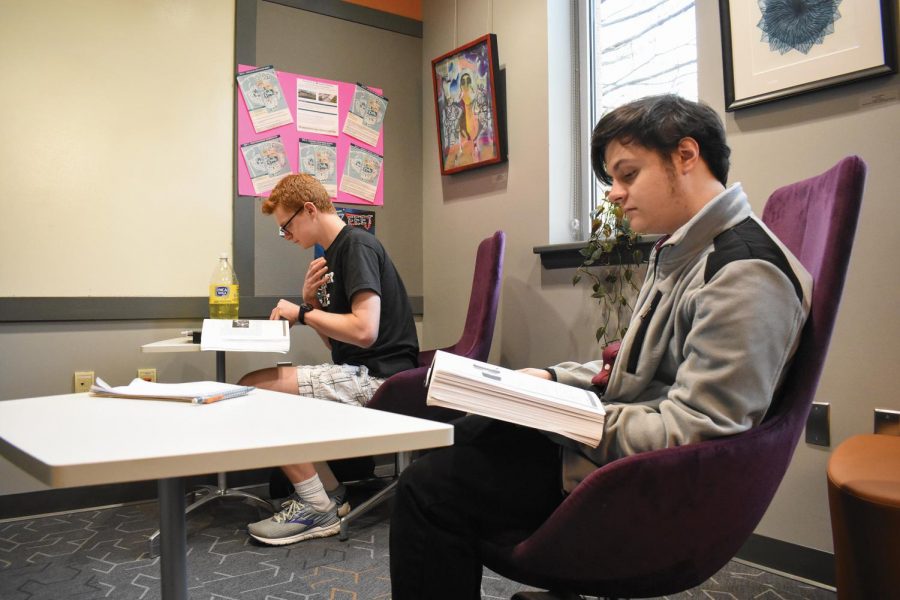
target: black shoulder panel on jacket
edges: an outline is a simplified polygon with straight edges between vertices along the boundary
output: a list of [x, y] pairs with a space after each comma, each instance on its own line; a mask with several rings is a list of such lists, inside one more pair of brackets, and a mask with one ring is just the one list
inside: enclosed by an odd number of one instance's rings
[[756, 259], [769, 262], [782, 271], [791, 282], [800, 301], [802, 302], [802, 288], [784, 253], [756, 221], [749, 217], [730, 229], [719, 234], [714, 240], [714, 251], [708, 256], [704, 276], [704, 282], [708, 282], [715, 276], [717, 272], [731, 262], [739, 260]]

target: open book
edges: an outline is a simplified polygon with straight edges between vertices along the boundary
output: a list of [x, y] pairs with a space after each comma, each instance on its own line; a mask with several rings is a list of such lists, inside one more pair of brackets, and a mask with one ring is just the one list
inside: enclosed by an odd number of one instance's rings
[[272, 352], [287, 353], [290, 348], [290, 323], [284, 320], [216, 319], [204, 319], [201, 334], [201, 350], [239, 351], [252, 352]]
[[113, 387], [98, 377], [90, 390], [91, 395], [97, 396], [139, 399], [150, 399], [189, 402], [195, 404], [207, 404], [221, 400], [247, 395], [254, 387], [207, 381], [172, 384], [155, 383], [136, 378], [129, 385]]
[[605, 411], [598, 397], [593, 392], [444, 352], [437, 351], [429, 372], [427, 404], [450, 408], [556, 433], [594, 447], [599, 445], [603, 430]]

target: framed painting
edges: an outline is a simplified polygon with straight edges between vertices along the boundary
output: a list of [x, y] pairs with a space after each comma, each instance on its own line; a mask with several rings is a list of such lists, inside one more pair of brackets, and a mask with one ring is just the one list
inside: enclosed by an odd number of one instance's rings
[[859, 80], [896, 72], [896, 33], [892, 15], [892, 0], [719, 0], [721, 24], [726, 110], [731, 111]]
[[506, 160], [506, 150], [503, 136], [504, 116], [497, 100], [497, 86], [499, 75], [496, 34], [488, 34], [432, 60], [432, 70], [440, 167], [442, 176], [501, 162]]

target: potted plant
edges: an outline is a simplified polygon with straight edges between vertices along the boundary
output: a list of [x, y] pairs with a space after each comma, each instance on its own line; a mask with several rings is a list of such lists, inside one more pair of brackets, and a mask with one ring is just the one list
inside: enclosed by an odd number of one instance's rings
[[643, 262], [643, 252], [638, 246], [638, 235], [630, 229], [620, 206], [610, 202], [605, 198], [591, 214], [591, 232], [587, 244], [580, 252], [584, 258], [573, 279], [573, 285], [577, 285], [585, 275], [591, 282], [591, 297], [596, 299], [601, 309], [601, 324], [595, 332], [596, 341], [606, 346], [624, 336], [639, 287], [635, 281], [637, 268]]

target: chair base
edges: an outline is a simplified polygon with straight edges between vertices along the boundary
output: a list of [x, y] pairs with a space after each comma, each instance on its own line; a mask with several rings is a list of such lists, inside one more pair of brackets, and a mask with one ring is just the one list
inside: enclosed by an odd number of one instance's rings
[[395, 474], [392, 481], [384, 488], [379, 491], [355, 508], [352, 509], [350, 513], [340, 519], [340, 524], [339, 541], [346, 541], [349, 537], [349, 525], [355, 519], [363, 515], [392, 497], [397, 485], [397, 480], [400, 474], [406, 467], [410, 463], [413, 453], [404, 451], [400, 451], [395, 456]]
[[519, 592], [513, 595], [510, 600], [584, 600], [584, 597], [579, 595], [567, 592], [539, 591], [528, 591], [526, 592]]
[[394, 480], [381, 490], [380, 490], [367, 500], [351, 510], [349, 513], [340, 519], [340, 524], [339, 541], [346, 541], [349, 537], [349, 526], [352, 521], [368, 512], [390, 498], [396, 489], [397, 481]]

